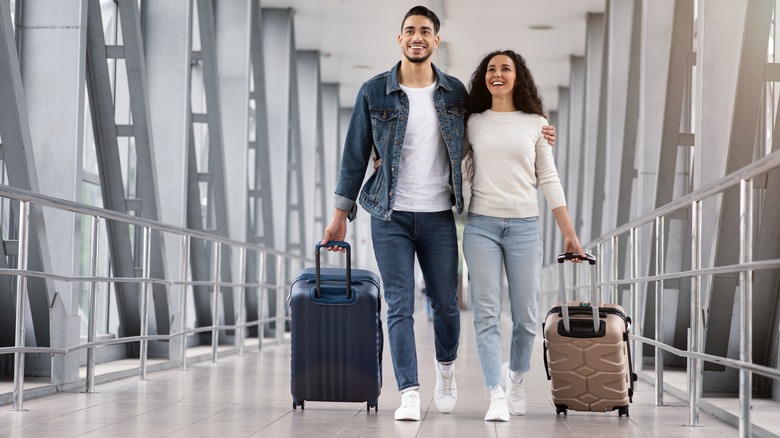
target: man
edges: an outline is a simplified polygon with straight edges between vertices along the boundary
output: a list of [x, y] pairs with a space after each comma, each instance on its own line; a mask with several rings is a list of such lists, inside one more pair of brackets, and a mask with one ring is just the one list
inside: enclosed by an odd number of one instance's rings
[[383, 285], [388, 316], [387, 329], [395, 376], [402, 397], [401, 405], [395, 412], [395, 420], [420, 421], [420, 404], [416, 347], [413, 327], [414, 299], [414, 260], [417, 255], [432, 306], [435, 341], [435, 375], [434, 399], [439, 412], [448, 413], [454, 409], [457, 399], [454, 365], [459, 342], [460, 320], [457, 297], [458, 249], [453, 204], [460, 214], [463, 209], [461, 182], [461, 151], [463, 142], [467, 92], [459, 80], [442, 72], [432, 64], [431, 56], [440, 43], [438, 17], [426, 7], [416, 5], [406, 13], [398, 40], [403, 57], [393, 68], [365, 82], [358, 93], [347, 134], [338, 181], [334, 214], [324, 233], [322, 243], [346, 238], [346, 219], [354, 220], [357, 211], [356, 200], [372, 151], [382, 160], [361, 191], [359, 202], [371, 216], [372, 241]]

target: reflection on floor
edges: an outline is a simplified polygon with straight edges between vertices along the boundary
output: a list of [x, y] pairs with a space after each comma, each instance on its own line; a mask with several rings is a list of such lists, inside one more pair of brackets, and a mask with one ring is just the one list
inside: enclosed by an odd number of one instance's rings
[[[208, 360], [192, 364], [183, 372], [177, 368], [150, 373], [146, 382], [134, 377], [97, 385], [95, 394], [86, 394], [77, 389], [41, 398], [25, 400], [23, 412], [10, 411], [10, 404], [0, 411], [0, 436], [5, 437], [266, 437], [373, 437], [416, 436], [420, 437], [579, 436], [707, 437], [738, 436], [738, 429], [702, 412], [699, 427], [688, 427], [688, 408], [686, 403], [666, 394], [666, 406], [654, 407], [654, 389], [645, 382], [639, 381], [629, 418], [618, 417], [617, 413], [589, 413], [571, 412], [566, 416], [556, 416], [542, 364], [540, 340], [534, 354], [533, 367], [527, 378], [528, 413], [522, 417], [512, 417], [508, 423], [493, 423], [482, 421], [489, 403], [485, 391], [475, 343], [471, 312], [463, 312], [462, 338], [456, 368], [459, 397], [454, 413], [444, 415], [438, 412], [433, 402], [433, 358], [432, 329], [423, 312], [418, 312], [416, 324], [421, 383], [422, 417], [420, 422], [395, 422], [392, 415], [399, 402], [388, 348], [384, 365], [385, 380], [378, 412], [366, 413], [365, 404], [307, 402], [304, 410], [293, 410], [289, 387], [289, 344], [264, 348], [260, 353], [254, 344], [240, 357], [233, 355], [220, 358], [216, 364]], [[756, 413], [768, 418], [754, 432], [759, 437], [780, 433], [780, 424], [776, 408], [756, 406]], [[501, 330], [506, 337], [509, 323], [504, 319]], [[737, 399], [722, 401], [734, 405]], [[668, 380], [680, 379], [670, 373]]]

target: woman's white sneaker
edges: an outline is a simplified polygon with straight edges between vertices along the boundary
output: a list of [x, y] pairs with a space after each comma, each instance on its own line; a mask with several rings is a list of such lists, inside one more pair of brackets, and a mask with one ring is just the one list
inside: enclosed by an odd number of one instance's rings
[[395, 411], [394, 420], [420, 421], [420, 404], [419, 391], [411, 390], [402, 393], [401, 406]]
[[490, 406], [485, 416], [484, 421], [496, 421], [505, 422], [509, 421], [510, 417], [509, 408], [508, 410], [507, 400], [504, 395], [496, 395], [491, 398]]
[[525, 415], [527, 408], [527, 403], [524, 391], [524, 381], [517, 383], [513, 382], [510, 376], [509, 364], [507, 362], [502, 365], [502, 370], [505, 383], [505, 389], [506, 399], [509, 411], [512, 415]]

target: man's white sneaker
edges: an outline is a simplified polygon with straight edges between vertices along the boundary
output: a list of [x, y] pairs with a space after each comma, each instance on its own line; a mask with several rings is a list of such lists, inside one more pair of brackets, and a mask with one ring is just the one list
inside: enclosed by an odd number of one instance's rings
[[513, 383], [510, 376], [509, 364], [507, 362], [503, 364], [502, 369], [503, 376], [505, 383], [505, 389], [506, 399], [509, 411], [513, 415], [525, 415], [527, 408], [527, 403], [524, 391], [524, 381], [517, 383]]
[[394, 420], [420, 421], [420, 404], [419, 391], [411, 390], [402, 393], [401, 405], [395, 412]]
[[439, 411], [443, 413], [450, 413], [454, 408], [457, 401], [457, 388], [454, 375], [454, 371], [445, 372], [441, 371], [438, 361], [434, 360], [434, 364], [436, 377], [436, 382], [434, 390], [434, 401]]
[[496, 395], [491, 398], [490, 406], [485, 416], [484, 421], [495, 421], [506, 422], [510, 420], [510, 415], [506, 399], [504, 395]]

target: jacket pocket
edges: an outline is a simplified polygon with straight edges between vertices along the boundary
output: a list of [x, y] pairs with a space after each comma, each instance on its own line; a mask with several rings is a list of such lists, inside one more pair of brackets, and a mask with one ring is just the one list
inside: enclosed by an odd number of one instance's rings
[[376, 108], [370, 110], [371, 121], [374, 140], [376, 146], [380, 151], [387, 150], [385, 147], [388, 142], [392, 140], [394, 135], [398, 117], [398, 109], [392, 108]]
[[462, 140], [464, 132], [464, 117], [466, 110], [465, 106], [461, 104], [450, 104], [445, 107], [450, 123], [452, 131], [453, 137], [459, 138]]

